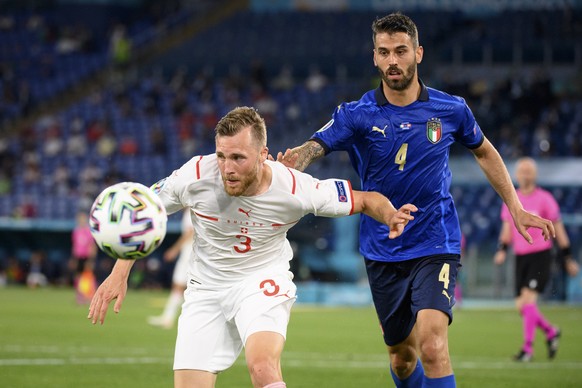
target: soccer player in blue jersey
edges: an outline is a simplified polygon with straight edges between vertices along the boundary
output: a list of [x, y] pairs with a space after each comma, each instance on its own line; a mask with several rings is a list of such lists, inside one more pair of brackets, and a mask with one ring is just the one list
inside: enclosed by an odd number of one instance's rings
[[461, 235], [458, 218], [449, 189], [451, 178], [448, 162], [450, 146], [456, 141], [470, 149], [492, 185], [507, 205], [517, 228], [528, 242], [533, 241], [526, 228], [533, 227], [542, 229], [545, 240], [555, 235], [551, 222], [525, 211], [518, 198], [507, 170], [498, 152], [484, 136], [471, 111], [463, 99], [425, 86], [417, 74], [417, 66], [423, 59], [423, 47], [419, 45], [417, 29], [413, 21], [405, 15], [396, 13], [375, 20], [372, 25], [374, 46], [373, 61], [381, 76], [381, 86], [364, 94], [360, 100], [339, 105], [330, 121], [302, 145], [277, 156], [277, 160], [303, 171], [311, 162], [333, 151], [340, 150], [347, 151], [353, 165], [361, 179], [362, 191], [380, 191], [398, 206], [407, 202], [414, 203], [419, 209], [408, 229], [400, 239], [388, 240], [386, 227], [369, 217], [362, 215], [360, 223], [360, 252], [364, 257], [374, 302], [390, 357], [392, 377], [397, 387], [452, 387], [456, 385], [448, 350], [448, 327], [453, 317], [454, 291], [460, 255]]

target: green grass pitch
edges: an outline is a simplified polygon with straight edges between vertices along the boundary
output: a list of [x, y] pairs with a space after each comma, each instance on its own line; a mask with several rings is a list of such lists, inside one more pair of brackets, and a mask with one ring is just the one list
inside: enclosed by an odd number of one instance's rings
[[[160, 312], [168, 293], [160, 291], [130, 291], [119, 316], [110, 311], [104, 326], [93, 326], [86, 318], [87, 306], [76, 306], [73, 291], [69, 289], [30, 289], [11, 287], [0, 289], [0, 386], [5, 388], [70, 387], [172, 387], [172, 364], [175, 330], [157, 329], [146, 324], [146, 317]], [[536, 338], [534, 362], [521, 365], [510, 360], [510, 356], [518, 350], [521, 339], [521, 320], [512, 309], [463, 309], [455, 311], [455, 321], [450, 329], [450, 348], [458, 387], [582, 387], [582, 307], [542, 306], [542, 311], [563, 329], [561, 345], [556, 361], [547, 361], [544, 338], [538, 333]], [[330, 308], [296, 305], [292, 314], [287, 343], [282, 362], [285, 380], [289, 387], [393, 387], [388, 371], [387, 357], [372, 308]], [[218, 377], [217, 387], [251, 387], [242, 355], [235, 365]]]

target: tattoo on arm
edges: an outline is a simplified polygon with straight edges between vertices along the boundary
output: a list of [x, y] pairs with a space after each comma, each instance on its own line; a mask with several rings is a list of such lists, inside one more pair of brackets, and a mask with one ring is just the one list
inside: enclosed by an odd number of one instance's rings
[[308, 141], [300, 146], [293, 149], [293, 152], [296, 152], [298, 154], [298, 158], [295, 164], [295, 169], [300, 171], [304, 171], [313, 161], [318, 159], [324, 156], [325, 152], [322, 146], [318, 143], [314, 141]]

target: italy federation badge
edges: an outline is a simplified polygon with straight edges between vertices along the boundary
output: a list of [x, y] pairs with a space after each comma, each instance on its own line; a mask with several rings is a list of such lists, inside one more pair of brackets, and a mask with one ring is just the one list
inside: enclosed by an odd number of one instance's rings
[[430, 142], [434, 144], [438, 143], [441, 140], [442, 136], [442, 127], [441, 120], [437, 118], [431, 118], [427, 123], [427, 137]]

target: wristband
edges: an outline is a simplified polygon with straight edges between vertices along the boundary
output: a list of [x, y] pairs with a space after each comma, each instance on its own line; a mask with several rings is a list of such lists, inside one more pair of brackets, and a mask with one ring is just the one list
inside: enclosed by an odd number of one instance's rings
[[571, 247], [565, 247], [567, 248], [562, 248], [560, 252], [562, 256], [562, 257], [566, 258], [571, 257], [572, 253], [571, 251]]
[[509, 246], [507, 243], [500, 242], [498, 246], [498, 250], [501, 251], [507, 251], [507, 250]]

